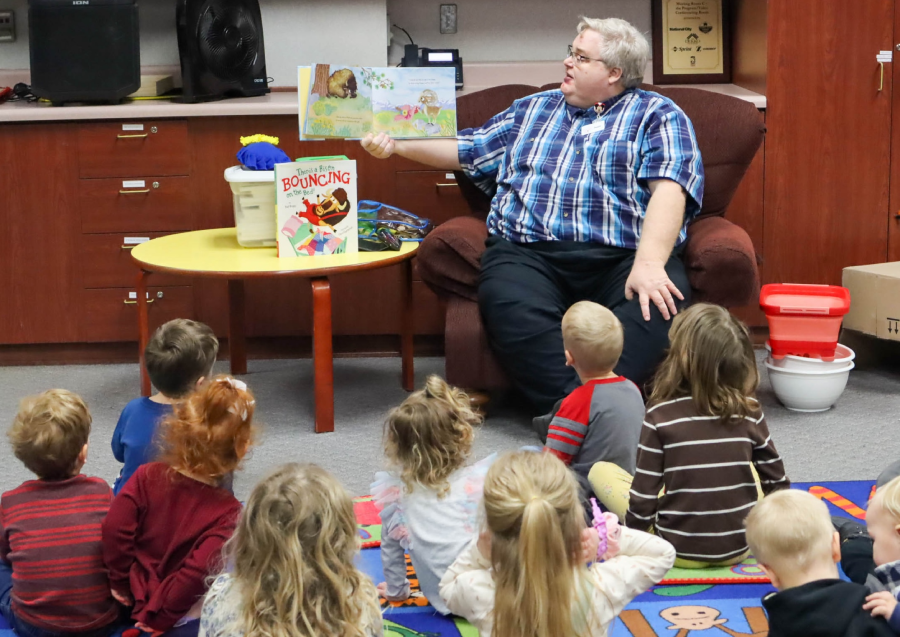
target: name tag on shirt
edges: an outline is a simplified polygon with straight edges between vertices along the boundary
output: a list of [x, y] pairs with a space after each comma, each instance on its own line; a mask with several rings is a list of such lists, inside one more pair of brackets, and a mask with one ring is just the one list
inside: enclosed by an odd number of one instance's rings
[[583, 127], [581, 130], [581, 135], [586, 136], [596, 132], [602, 131], [605, 126], [605, 122], [602, 120], [596, 121]]

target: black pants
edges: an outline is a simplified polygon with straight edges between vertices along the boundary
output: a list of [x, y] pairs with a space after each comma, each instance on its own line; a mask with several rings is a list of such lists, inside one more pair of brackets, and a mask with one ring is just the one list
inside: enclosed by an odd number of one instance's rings
[[[543, 413], [549, 411], [555, 402], [580, 384], [575, 371], [566, 365], [561, 330], [561, 317], [571, 305], [581, 300], [594, 301], [610, 309], [620, 319], [624, 329], [624, 350], [615, 371], [642, 387], [652, 375], [668, 344], [669, 324], [651, 301], [651, 321], [644, 321], [637, 296], [628, 302], [623, 294], [634, 260], [636, 251], [575, 242], [542, 242], [531, 244], [515, 244], [497, 237], [490, 237], [482, 257], [478, 292], [480, 308], [493, 349], [516, 387]], [[666, 265], [666, 273], [685, 297], [685, 302], [676, 301], [680, 310], [690, 301], [690, 286], [679, 254], [673, 253]]]
[[[869, 574], [874, 574], [875, 565], [873, 558], [873, 542], [870, 537], [860, 536], [847, 539], [841, 546], [841, 566], [848, 578], [853, 582], [864, 584]], [[900, 475], [900, 461], [895, 461], [879, 474], [875, 487], [880, 488]]]

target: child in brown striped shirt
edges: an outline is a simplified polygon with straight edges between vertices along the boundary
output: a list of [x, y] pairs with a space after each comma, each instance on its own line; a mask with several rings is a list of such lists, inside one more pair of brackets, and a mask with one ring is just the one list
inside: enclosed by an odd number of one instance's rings
[[771, 439], [759, 404], [753, 396], [759, 381], [755, 357], [746, 326], [720, 306], [698, 303], [676, 317], [670, 332], [671, 347], [655, 377], [640, 438], [636, 472], [631, 488], [626, 523], [631, 528], [650, 530], [672, 543], [678, 556], [676, 566], [691, 568], [738, 563], [750, 555], [742, 523], [761, 495], [789, 487], [783, 463]]

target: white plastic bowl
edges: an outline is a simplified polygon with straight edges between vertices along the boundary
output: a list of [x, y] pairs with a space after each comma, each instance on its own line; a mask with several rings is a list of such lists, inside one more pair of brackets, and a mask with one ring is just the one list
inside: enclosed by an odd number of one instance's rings
[[787, 355], [780, 359], [774, 359], [771, 355], [771, 347], [767, 341], [765, 345], [769, 355], [768, 360], [773, 365], [780, 368], [787, 369], [818, 371], [834, 370], [849, 366], [855, 360], [855, 352], [851, 349], [842, 344], [838, 344], [835, 353], [835, 357], [833, 361], [826, 361], [816, 358], [805, 357], [792, 355]]
[[846, 386], [850, 371], [854, 368], [853, 362], [843, 368], [821, 371], [814, 371], [799, 369], [788, 369], [776, 366], [766, 361], [769, 378], [776, 396], [784, 406], [793, 411], [806, 412], [817, 412], [826, 411], [836, 403]]

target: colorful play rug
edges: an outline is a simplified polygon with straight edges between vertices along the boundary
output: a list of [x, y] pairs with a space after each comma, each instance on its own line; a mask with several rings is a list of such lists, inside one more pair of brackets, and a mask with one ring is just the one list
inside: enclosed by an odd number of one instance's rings
[[[701, 637], [765, 637], [769, 628], [761, 604], [762, 596], [773, 590], [753, 559], [733, 567], [697, 570], [672, 569], [660, 585], [637, 597], [616, 620], [610, 633], [612, 637], [688, 637], [692, 634]], [[417, 578], [411, 564], [407, 561], [407, 573], [414, 595], [404, 603], [384, 603], [385, 637], [477, 637], [477, 631], [463, 619], [440, 616], [419, 592]], [[826, 502], [832, 514], [864, 520], [864, 509], [874, 487], [873, 481], [838, 482], [795, 483], [792, 487], [809, 491]], [[384, 580], [380, 552], [381, 526], [377, 510], [370, 496], [354, 499], [354, 507], [364, 548], [361, 555], [361, 567], [377, 583]], [[0, 637], [15, 637], [5, 621], [0, 617]]]
[[[660, 585], [637, 597], [616, 620], [610, 633], [612, 637], [686, 637], [703, 632], [704, 636], [763, 637], [768, 633], [768, 624], [761, 603], [762, 596], [774, 590], [752, 558], [736, 566], [702, 570], [672, 569]], [[402, 603], [383, 602], [386, 637], [476, 637], [477, 631], [463, 619], [440, 616], [418, 591], [418, 584], [412, 564], [407, 559], [407, 573], [413, 592], [411, 599]], [[865, 507], [874, 487], [873, 481], [795, 483], [792, 487], [809, 491], [826, 502], [832, 514], [864, 520]], [[376, 511], [370, 498], [359, 498], [355, 502], [362, 538], [371, 543], [381, 536]], [[384, 581], [379, 549], [362, 550], [362, 569], [377, 582]]]
[[[864, 520], [865, 515], [865, 506], [874, 488], [873, 481], [849, 481], [840, 482], [796, 483], [793, 488], [806, 490], [827, 503], [832, 514]], [[659, 585], [728, 584], [769, 583], [768, 579], [757, 564], [755, 558], [752, 557], [735, 566], [700, 569], [690, 569], [672, 568]], [[368, 548], [380, 546], [381, 532], [380, 521], [377, 510], [369, 495], [354, 499], [354, 508], [356, 513], [364, 548]]]

